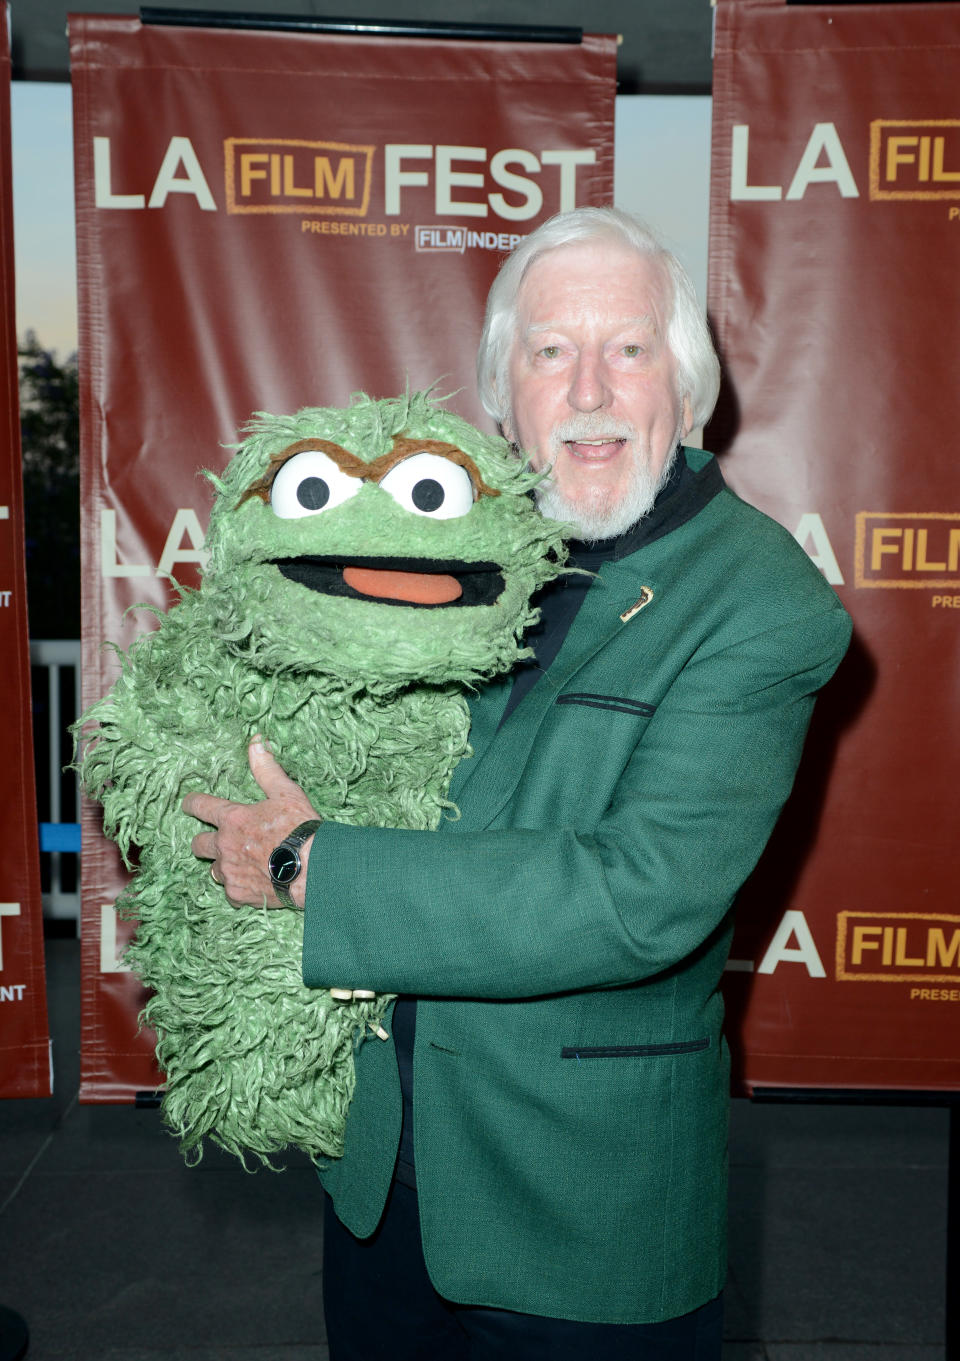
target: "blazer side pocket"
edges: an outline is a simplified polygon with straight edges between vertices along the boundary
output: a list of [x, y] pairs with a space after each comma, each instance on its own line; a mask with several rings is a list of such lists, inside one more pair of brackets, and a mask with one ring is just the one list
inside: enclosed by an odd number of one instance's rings
[[711, 1042], [709, 1036], [690, 1041], [626, 1046], [578, 1047], [562, 1047], [561, 1058], [582, 1060], [589, 1059], [672, 1056], [697, 1052], [709, 1048]]
[[623, 696], [607, 695], [588, 692], [572, 692], [559, 695], [555, 704], [573, 704], [605, 709], [632, 714], [641, 717], [651, 717], [656, 711], [656, 705]]

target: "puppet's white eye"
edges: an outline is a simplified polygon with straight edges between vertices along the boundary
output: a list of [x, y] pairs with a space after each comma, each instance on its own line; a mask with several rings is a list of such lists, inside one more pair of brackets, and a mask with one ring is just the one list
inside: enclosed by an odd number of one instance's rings
[[340, 505], [358, 492], [363, 484], [361, 479], [347, 475], [327, 454], [319, 450], [305, 450], [288, 459], [279, 470], [272, 484], [270, 498], [271, 508], [280, 518], [297, 518], [328, 510]]
[[442, 456], [425, 452], [412, 455], [394, 466], [378, 483], [404, 508], [417, 514], [439, 519], [456, 518], [466, 515], [474, 503], [474, 488], [470, 475], [464, 467]]

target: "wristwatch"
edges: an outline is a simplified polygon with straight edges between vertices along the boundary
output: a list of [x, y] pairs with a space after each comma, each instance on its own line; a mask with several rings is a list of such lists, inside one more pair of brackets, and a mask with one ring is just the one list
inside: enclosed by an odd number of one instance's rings
[[302, 871], [300, 848], [314, 834], [323, 820], [318, 818], [305, 821], [296, 827], [271, 853], [268, 860], [268, 868], [274, 891], [282, 904], [290, 908], [297, 908], [289, 892], [289, 885], [295, 881]]

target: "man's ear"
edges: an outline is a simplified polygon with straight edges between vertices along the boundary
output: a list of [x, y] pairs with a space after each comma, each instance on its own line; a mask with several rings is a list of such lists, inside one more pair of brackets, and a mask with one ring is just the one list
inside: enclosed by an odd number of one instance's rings
[[509, 410], [500, 423], [500, 429], [505, 439], [510, 443], [516, 445], [517, 443], [512, 418], [512, 414]]
[[688, 396], [685, 395], [682, 403], [682, 433], [681, 437], [685, 439], [693, 428], [694, 424], [691, 404]]

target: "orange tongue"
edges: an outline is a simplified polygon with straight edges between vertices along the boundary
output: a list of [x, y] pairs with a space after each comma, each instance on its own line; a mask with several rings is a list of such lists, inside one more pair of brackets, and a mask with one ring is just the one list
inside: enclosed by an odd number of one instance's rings
[[346, 567], [343, 572], [343, 578], [347, 585], [364, 595], [423, 604], [438, 604], [452, 602], [462, 595], [462, 585], [452, 576], [448, 575]]

